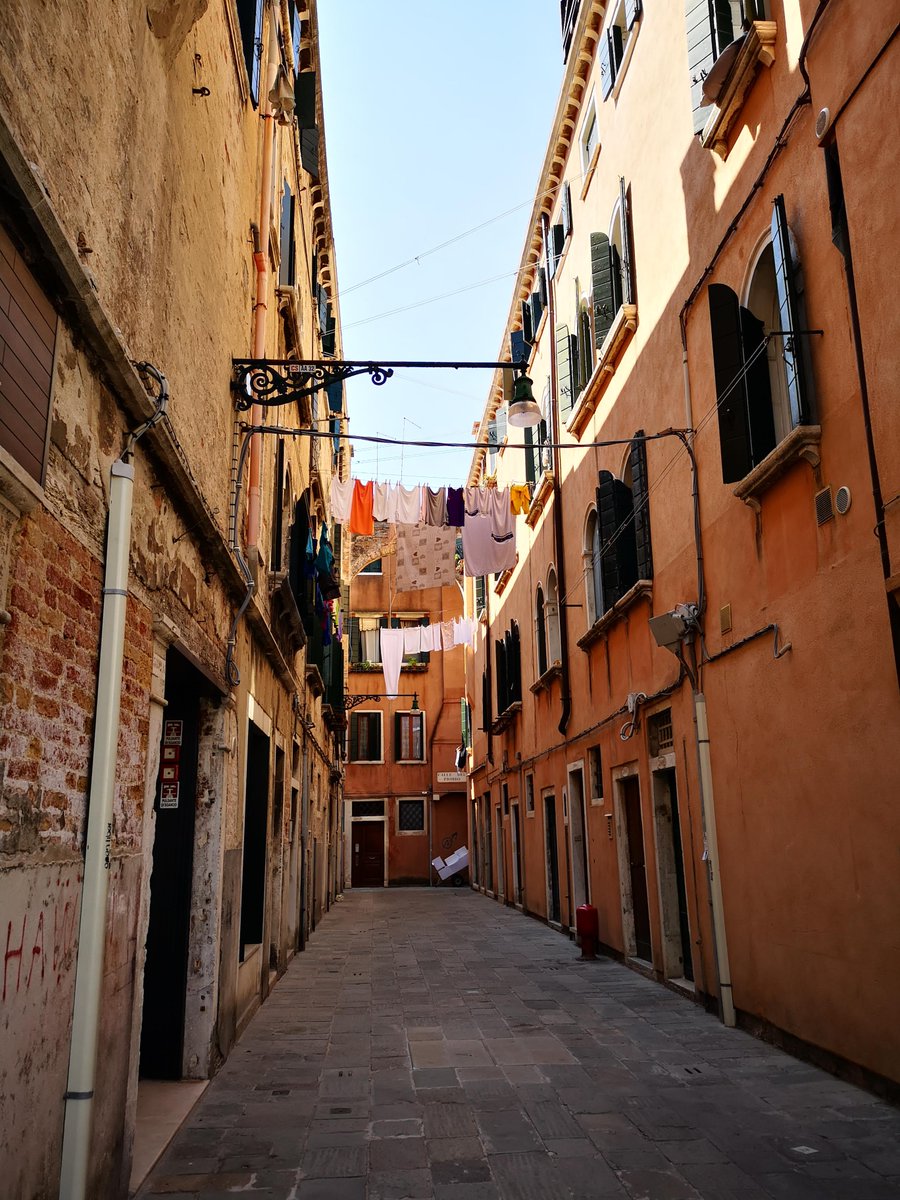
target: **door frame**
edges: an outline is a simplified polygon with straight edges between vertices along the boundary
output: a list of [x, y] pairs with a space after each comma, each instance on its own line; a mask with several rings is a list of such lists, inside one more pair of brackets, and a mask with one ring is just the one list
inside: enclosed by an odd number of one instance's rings
[[[389, 803], [388, 798], [379, 796], [372, 797], [357, 796], [344, 799], [344, 845], [345, 863], [350, 865], [344, 883], [344, 888], [350, 891], [353, 887], [352, 856], [352, 828], [354, 821], [373, 823], [381, 823], [384, 828], [383, 836], [384, 842], [384, 887], [388, 887], [389, 855], [389, 833], [387, 816]], [[353, 816], [352, 807], [354, 801], [367, 800], [383, 801], [386, 811], [380, 816]]]
[[674, 777], [676, 811], [679, 821], [679, 838], [682, 854], [682, 868], [688, 923], [688, 934], [692, 972], [695, 965], [693, 934], [687, 890], [687, 874], [684, 850], [685, 843], [680, 824], [680, 810], [675, 752], [668, 752], [652, 760], [656, 768], [651, 772], [654, 836], [657, 867], [656, 871], [660, 917], [660, 933], [663, 975], [687, 987], [693, 986], [683, 971], [683, 954], [677, 885], [677, 867], [670, 788], [666, 776], [671, 772]]
[[[643, 796], [641, 791], [638, 764], [634, 762], [613, 769], [613, 801], [615, 818], [617, 859], [619, 871], [620, 907], [622, 922], [623, 952], [627, 958], [637, 958], [637, 952], [629, 853], [629, 844], [623, 792], [625, 781], [633, 778], [637, 779], [640, 801], [643, 806]], [[642, 810], [642, 829], [644, 823]], [[649, 885], [647, 891], [649, 901]]]
[[[555, 788], [549, 787], [541, 790], [543, 826], [543, 832], [547, 922], [553, 929], [562, 930], [562, 902], [560, 872], [560, 824]], [[550, 878], [550, 850], [547, 819], [548, 801], [552, 803], [555, 839], [555, 881], [559, 914], [558, 920], [552, 917], [552, 892]]]
[[[582, 850], [581, 857], [584, 873], [584, 895], [580, 903], [591, 904], [590, 851], [586, 810], [585, 779], [585, 764], [583, 758], [567, 764], [568, 824], [571, 905], [573, 913], [579, 905], [578, 890], [576, 886], [576, 866], [578, 859], [575, 842], [576, 824], [580, 823]], [[573, 780], [580, 775], [580, 804], [575, 801], [576, 791], [573, 785]]]

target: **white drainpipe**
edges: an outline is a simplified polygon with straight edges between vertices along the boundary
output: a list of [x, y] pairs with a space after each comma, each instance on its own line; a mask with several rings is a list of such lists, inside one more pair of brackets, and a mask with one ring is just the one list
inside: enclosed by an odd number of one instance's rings
[[76, 970], [75, 991], [61, 1163], [59, 1200], [85, 1200], [87, 1193], [97, 1049], [106, 934], [106, 912], [111, 860], [112, 824], [124, 648], [134, 469], [131, 461], [136, 440], [164, 416], [169, 390], [163, 375], [147, 364], [138, 364], [138, 370], [155, 378], [160, 388], [157, 413], [130, 436], [122, 456], [112, 464], [94, 732]]

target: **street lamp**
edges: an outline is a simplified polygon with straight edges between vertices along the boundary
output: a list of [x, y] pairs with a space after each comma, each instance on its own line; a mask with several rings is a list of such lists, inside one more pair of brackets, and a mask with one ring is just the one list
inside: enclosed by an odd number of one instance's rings
[[541, 410], [533, 398], [531, 381], [526, 374], [527, 362], [414, 361], [373, 361], [328, 359], [308, 360], [233, 359], [233, 374], [232, 389], [236, 396], [236, 409], [245, 411], [256, 405], [272, 407], [291, 403], [353, 376], [368, 374], [373, 385], [380, 386], [393, 376], [395, 369], [472, 369], [509, 370], [517, 372], [509, 409], [509, 423], [518, 427], [530, 427], [538, 424], [542, 418]]

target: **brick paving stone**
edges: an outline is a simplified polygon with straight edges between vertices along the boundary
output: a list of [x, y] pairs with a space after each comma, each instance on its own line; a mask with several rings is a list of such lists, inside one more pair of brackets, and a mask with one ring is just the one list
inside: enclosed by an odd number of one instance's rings
[[580, 964], [570, 941], [542, 925], [467, 890], [352, 892], [323, 919], [315, 938], [287, 969], [139, 1193], [142, 1200], [178, 1196], [220, 1200], [242, 1191], [289, 1200], [735, 1200], [900, 1200], [900, 1113], [885, 1103], [737, 1030], [728, 1030], [697, 1005], [608, 959]]

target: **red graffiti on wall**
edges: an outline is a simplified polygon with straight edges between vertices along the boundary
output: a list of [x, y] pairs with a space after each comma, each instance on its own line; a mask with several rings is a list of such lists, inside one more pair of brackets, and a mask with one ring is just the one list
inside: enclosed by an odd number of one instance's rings
[[[53, 939], [49, 946], [45, 940], [45, 916], [43, 907], [35, 919], [27, 912], [21, 919], [21, 930], [17, 921], [8, 920], [3, 968], [2, 1001], [6, 1002], [8, 996], [17, 995], [24, 989], [26, 993], [44, 983], [48, 971], [58, 986], [70, 963], [75, 944], [77, 911], [74, 901], [60, 898], [51, 905], [53, 916]], [[49, 919], [46, 924], [49, 933]]]

